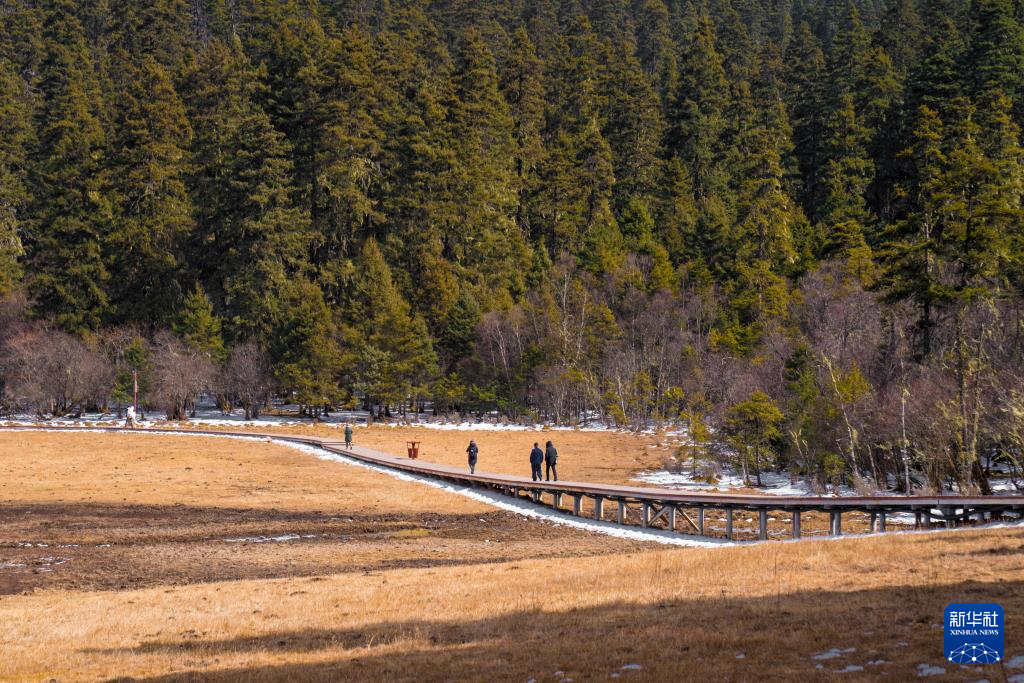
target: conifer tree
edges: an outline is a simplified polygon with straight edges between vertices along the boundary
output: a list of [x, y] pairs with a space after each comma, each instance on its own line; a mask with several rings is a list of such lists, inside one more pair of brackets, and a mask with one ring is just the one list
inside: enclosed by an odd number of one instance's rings
[[31, 120], [32, 108], [28, 85], [14, 70], [12, 63], [0, 56], [0, 297], [17, 286], [21, 279], [20, 259], [23, 254], [21, 234], [29, 197], [26, 185], [27, 167], [27, 153], [34, 131]]
[[26, 241], [27, 261], [30, 275], [29, 290], [40, 313], [49, 314], [68, 330], [80, 331], [98, 328], [110, 309], [106, 288], [109, 275], [100, 251], [113, 219], [113, 207], [109, 194], [109, 176], [104, 161], [107, 139], [101, 118], [100, 92], [94, 65], [72, 2], [62, 0], [52, 3], [44, 29], [46, 51], [40, 86], [45, 99], [37, 118], [38, 141], [31, 180], [33, 226]]
[[912, 175], [907, 187], [902, 189], [910, 209], [905, 217], [889, 226], [883, 234], [883, 250], [881, 255], [884, 266], [883, 280], [887, 296], [892, 300], [910, 299], [919, 311], [916, 329], [920, 353], [927, 358], [932, 352], [932, 341], [936, 319], [936, 303], [938, 295], [935, 249], [941, 229], [943, 194], [941, 183], [947, 160], [943, 151], [944, 135], [942, 123], [937, 113], [923, 105], [918, 113], [913, 144], [900, 154], [912, 167]]
[[193, 230], [193, 208], [185, 184], [190, 160], [188, 154], [192, 133], [184, 108], [165, 69], [150, 58], [138, 69], [127, 63], [121, 65], [125, 80], [117, 86], [121, 93], [116, 114], [111, 176], [112, 194], [117, 204], [116, 220], [105, 240], [105, 257], [111, 277], [110, 296], [113, 317], [118, 321], [138, 322], [150, 327], [166, 321], [183, 295], [179, 282], [182, 273], [184, 242]]
[[800, 23], [785, 53], [786, 75], [786, 104], [793, 131], [792, 141], [801, 179], [798, 199], [806, 211], [813, 211], [821, 198], [821, 187], [818, 178], [823, 160], [823, 122], [820, 114], [825, 105], [825, 57], [819, 42], [812, 32], [808, 23]]
[[351, 27], [340, 40], [332, 40], [328, 47], [328, 59], [324, 69], [326, 77], [317, 96], [315, 124], [316, 143], [312, 155], [312, 173], [310, 179], [310, 211], [314, 237], [313, 264], [321, 272], [321, 279], [332, 300], [339, 300], [345, 265], [355, 252], [355, 244], [361, 235], [372, 234], [383, 218], [379, 204], [380, 187], [383, 181], [381, 166], [383, 131], [380, 126], [380, 92], [374, 78], [372, 64], [374, 53], [368, 37]]
[[450, 108], [451, 133], [455, 148], [454, 199], [461, 209], [459, 221], [446, 227], [444, 238], [446, 256], [464, 269], [465, 276], [480, 287], [481, 293], [525, 292], [521, 273], [527, 262], [527, 249], [523, 234], [513, 220], [518, 202], [518, 179], [514, 162], [513, 121], [506, 102], [500, 93], [495, 61], [479, 33], [471, 29], [458, 56], [454, 77], [454, 99]]
[[502, 70], [502, 90], [508, 103], [513, 122], [513, 137], [515, 145], [515, 168], [519, 192], [516, 208], [516, 222], [523, 234], [532, 235], [530, 197], [536, 191], [537, 169], [543, 157], [544, 145], [541, 134], [544, 123], [543, 67], [526, 30], [520, 27], [512, 38], [513, 43], [507, 62]]
[[282, 290], [290, 274], [301, 269], [309, 240], [308, 215], [294, 204], [288, 144], [252, 98], [258, 84], [237, 40], [232, 47], [218, 42], [210, 43], [191, 76], [193, 87], [189, 104], [195, 131], [193, 150], [195, 165], [189, 182], [199, 220], [190, 245], [191, 261], [217, 309], [223, 313], [231, 339], [267, 338], [274, 293]]
[[659, 152], [664, 129], [659, 98], [650, 81], [644, 74], [640, 62], [632, 55], [633, 45], [627, 44], [621, 48], [608, 69], [607, 120], [603, 128], [613, 154], [613, 170], [616, 180], [614, 205], [621, 208], [633, 198], [650, 196], [660, 174]]
[[174, 325], [174, 331], [186, 344], [204, 354], [213, 361], [220, 363], [227, 359], [227, 351], [222, 334], [222, 321], [215, 315], [212, 303], [200, 285], [196, 284], [195, 288], [185, 296], [181, 310]]
[[969, 52], [966, 56], [970, 91], [976, 101], [987, 93], [998, 91], [1013, 103], [1015, 116], [1019, 126], [1024, 120], [1024, 29], [1014, 15], [1014, 4], [1009, 0], [985, 0], [977, 4], [976, 33], [972, 38]]
[[691, 45], [681, 60], [678, 79], [673, 88], [667, 116], [666, 152], [671, 156], [678, 156], [683, 162], [692, 179], [697, 200], [702, 200], [722, 191], [726, 178], [721, 162], [725, 145], [723, 138], [727, 122], [725, 113], [728, 105], [728, 86], [722, 60], [715, 47], [716, 41], [712, 22], [702, 15], [697, 20]]
[[356, 275], [344, 308], [346, 326], [343, 334], [348, 342], [344, 363], [351, 386], [364, 395], [368, 407], [374, 411], [415, 398], [415, 394], [425, 391], [426, 384], [435, 372], [437, 359], [423, 317], [413, 313], [392, 280], [391, 271], [374, 239], [369, 239], [364, 244], [356, 265]]
[[342, 359], [337, 339], [338, 334], [330, 312], [318, 287], [304, 278], [298, 278], [284, 284], [273, 315], [270, 351], [275, 365], [275, 372], [279, 383], [308, 413], [317, 418], [322, 408], [332, 405], [341, 398], [338, 380]]
[[825, 194], [818, 219], [825, 241], [825, 254], [838, 256], [849, 261], [852, 274], [866, 281], [872, 278], [871, 253], [865, 236], [872, 222], [865, 198], [867, 189], [874, 175], [873, 163], [867, 152], [871, 133], [857, 120], [851, 95], [845, 95], [827, 125], [825, 147], [828, 160], [823, 171], [823, 186]]

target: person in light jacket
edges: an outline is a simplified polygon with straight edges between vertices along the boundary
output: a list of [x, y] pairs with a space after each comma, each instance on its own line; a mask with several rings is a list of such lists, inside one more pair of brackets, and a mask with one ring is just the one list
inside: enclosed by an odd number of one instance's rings
[[469, 470], [471, 474], [475, 473], [475, 467], [477, 463], [479, 449], [474, 439], [471, 441], [467, 449]]
[[552, 442], [549, 440], [546, 444], [544, 458], [546, 465], [546, 479], [550, 481], [552, 479], [557, 482], [557, 471], [556, 467], [557, 463], [558, 453]]

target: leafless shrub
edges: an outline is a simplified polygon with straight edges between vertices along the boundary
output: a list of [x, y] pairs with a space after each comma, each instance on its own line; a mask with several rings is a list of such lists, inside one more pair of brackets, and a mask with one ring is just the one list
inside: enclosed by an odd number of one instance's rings
[[274, 386], [271, 364], [266, 352], [253, 342], [247, 342], [236, 347], [232, 350], [226, 363], [222, 375], [223, 390], [229, 395], [243, 408], [247, 420], [258, 418], [262, 409], [269, 401]]
[[213, 383], [216, 372], [215, 367], [206, 355], [188, 346], [172, 333], [165, 331], [157, 334], [154, 343], [153, 366], [154, 387], [152, 399], [157, 406], [164, 410], [168, 419], [175, 420], [185, 419], [187, 407], [194, 404], [202, 392], [210, 388]]
[[79, 414], [88, 407], [105, 405], [112, 389], [114, 374], [112, 366], [103, 354], [91, 348], [78, 339], [61, 331], [39, 329], [26, 332], [7, 341], [0, 370], [6, 379], [6, 391], [10, 401], [20, 408], [42, 415]]

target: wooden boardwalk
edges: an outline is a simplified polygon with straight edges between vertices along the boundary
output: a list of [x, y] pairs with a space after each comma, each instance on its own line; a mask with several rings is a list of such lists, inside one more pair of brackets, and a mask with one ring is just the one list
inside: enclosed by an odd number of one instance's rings
[[[0, 426], [4, 430], [79, 430], [144, 433], [175, 433], [202, 436], [230, 436], [277, 440], [311, 446], [371, 464], [455, 484], [487, 489], [549, 506], [566, 514], [623, 524], [707, 536], [719, 536], [731, 540], [740, 535], [769, 540], [769, 514], [788, 515], [786, 537], [801, 538], [801, 514], [811, 512], [826, 513], [828, 517], [828, 535], [841, 535], [843, 514], [862, 513], [867, 516], [869, 531], [884, 532], [895, 527], [889, 522], [893, 514], [912, 514], [917, 529], [930, 528], [936, 524], [949, 528], [998, 520], [1008, 513], [1024, 516], [1024, 496], [874, 496], [870, 497], [786, 496], [705, 493], [573, 481], [537, 482], [525, 477], [483, 472], [470, 474], [468, 469], [410, 459], [360, 447], [346, 449], [343, 442], [335, 439], [267, 433], [161, 428], [143, 428], [132, 430], [116, 427]], [[718, 526], [712, 529], [711, 516], [718, 521], [724, 519], [724, 529]]]

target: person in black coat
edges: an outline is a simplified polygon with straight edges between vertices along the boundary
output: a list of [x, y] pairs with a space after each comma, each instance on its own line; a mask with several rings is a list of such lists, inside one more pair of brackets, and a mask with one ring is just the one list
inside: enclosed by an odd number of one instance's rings
[[543, 481], [541, 466], [543, 462], [544, 454], [539, 447], [539, 445], [536, 441], [530, 455], [530, 461], [533, 481]]
[[477, 463], [478, 447], [474, 440], [471, 441], [467, 449], [468, 458], [468, 462], [471, 474], [475, 473], [475, 467]]
[[557, 471], [556, 467], [557, 463], [558, 453], [556, 449], [551, 441], [547, 441], [544, 458], [546, 465], [546, 479], [550, 481], [552, 479], [557, 482]]

